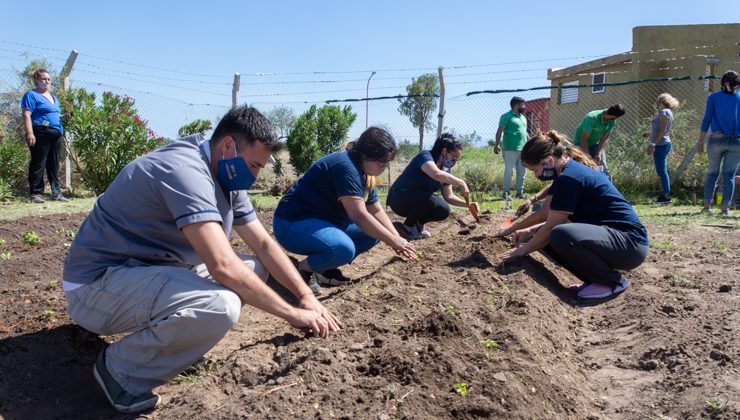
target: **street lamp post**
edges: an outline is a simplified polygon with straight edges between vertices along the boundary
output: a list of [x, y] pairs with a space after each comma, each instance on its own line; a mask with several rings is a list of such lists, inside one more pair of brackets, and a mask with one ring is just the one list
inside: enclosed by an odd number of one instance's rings
[[366, 130], [368, 127], [368, 111], [369, 93], [369, 84], [371, 79], [375, 73], [377, 72], [373, 71], [368, 79], [366, 87]]

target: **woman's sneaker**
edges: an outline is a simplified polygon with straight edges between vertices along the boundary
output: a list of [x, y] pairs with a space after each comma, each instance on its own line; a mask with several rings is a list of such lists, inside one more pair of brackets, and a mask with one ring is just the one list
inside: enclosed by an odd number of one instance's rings
[[671, 198], [668, 196], [661, 194], [655, 199], [655, 203], [658, 204], [667, 204], [671, 203]]
[[419, 240], [423, 238], [422, 234], [415, 226], [409, 227], [402, 223], [401, 228], [400, 235], [409, 241], [414, 240]]
[[587, 286], [582, 288], [577, 294], [579, 298], [586, 299], [603, 299], [619, 293], [625, 290], [630, 284], [626, 278], [622, 277], [616, 286], [612, 286], [596, 283], [592, 283]]
[[430, 232], [423, 227], [425, 226], [421, 224], [417, 224], [416, 227], [417, 230], [420, 234], [422, 239], [428, 238], [432, 236]]
[[349, 284], [352, 280], [344, 276], [338, 268], [334, 268], [332, 269], [328, 269], [321, 273], [315, 272], [313, 273], [313, 277], [315, 277], [319, 284], [323, 286], [340, 286]]

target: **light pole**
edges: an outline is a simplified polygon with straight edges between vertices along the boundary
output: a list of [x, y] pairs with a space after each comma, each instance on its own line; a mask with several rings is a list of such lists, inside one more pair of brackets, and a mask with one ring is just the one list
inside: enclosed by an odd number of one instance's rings
[[373, 71], [368, 79], [366, 87], [366, 130], [368, 127], [368, 111], [369, 93], [369, 84], [371, 79], [375, 73], [377, 72]]

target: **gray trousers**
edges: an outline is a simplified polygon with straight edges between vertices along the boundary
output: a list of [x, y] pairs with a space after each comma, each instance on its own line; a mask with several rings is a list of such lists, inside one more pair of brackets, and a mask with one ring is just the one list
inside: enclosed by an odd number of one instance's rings
[[617, 285], [622, 276], [617, 270], [628, 270], [638, 267], [646, 259], [648, 252], [648, 245], [640, 244], [626, 234], [610, 227], [579, 223], [567, 223], [556, 226], [550, 233], [550, 244], [542, 250], [585, 283], [598, 283], [613, 286]]
[[[81, 326], [97, 334], [104, 335], [131, 333], [107, 348], [106, 365], [112, 376], [125, 390], [134, 395], [142, 395], [161, 385], [165, 384], [188, 366], [194, 363], [223, 338], [239, 319], [242, 303], [237, 294], [212, 280], [205, 265], [201, 264], [192, 269], [164, 266], [111, 266], [101, 278], [92, 283], [66, 292], [70, 317]], [[267, 280], [267, 272], [255, 257], [239, 256], [263, 280]]]

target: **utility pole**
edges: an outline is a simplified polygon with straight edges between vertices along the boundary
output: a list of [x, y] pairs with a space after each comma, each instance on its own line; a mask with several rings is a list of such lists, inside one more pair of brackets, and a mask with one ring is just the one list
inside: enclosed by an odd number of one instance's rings
[[366, 90], [366, 130], [368, 127], [368, 118], [369, 112], [368, 114], [369, 104], [368, 106], [369, 98], [369, 84], [371, 79], [376, 72], [374, 71], [373, 70], [370, 76], [367, 81]]
[[232, 90], [232, 109], [236, 108], [238, 105], [239, 96], [240, 84], [240, 73], [236, 72], [234, 75]]
[[[66, 62], [61, 72], [60, 76], [62, 80], [62, 89], [64, 93], [69, 89], [69, 76], [73, 68], [75, 62], [78, 55], [78, 51], [73, 49], [70, 53]], [[70, 155], [71, 151], [69, 138], [70, 134], [65, 133], [64, 139], [65, 157], [65, 188], [69, 191], [71, 188], [71, 162]]]
[[444, 125], [445, 105], [445, 88], [444, 77], [443, 72], [444, 68], [440, 66], [438, 69], [440, 88], [439, 109], [438, 118], [437, 139], [442, 133]]

